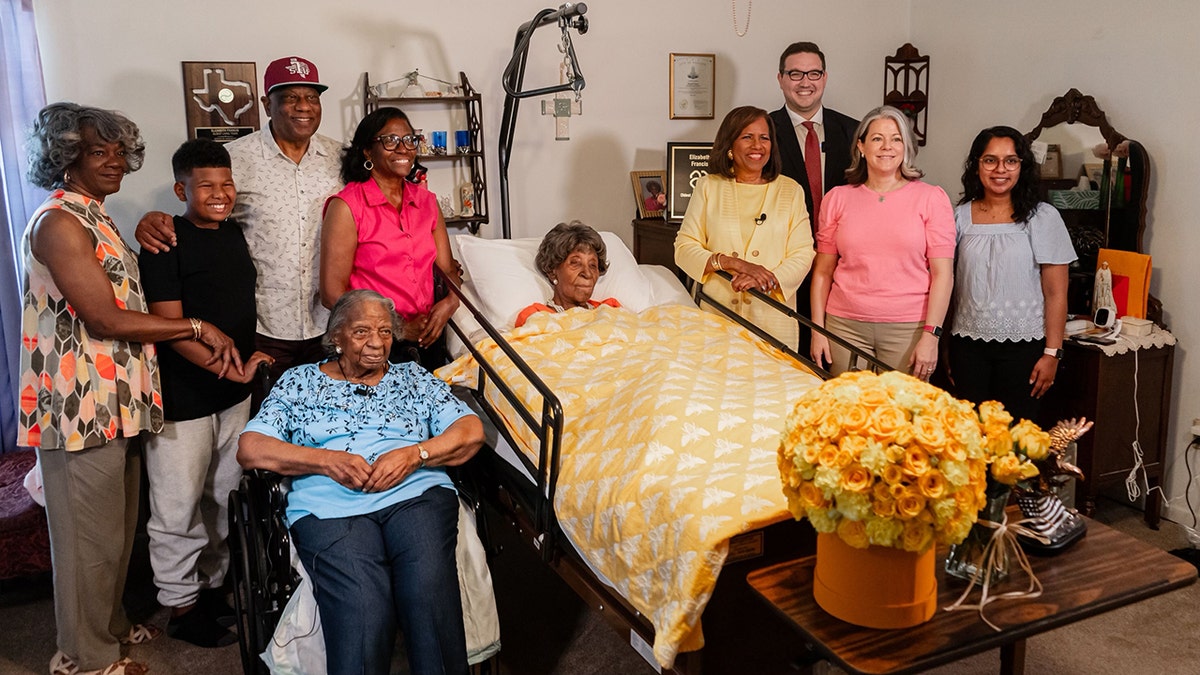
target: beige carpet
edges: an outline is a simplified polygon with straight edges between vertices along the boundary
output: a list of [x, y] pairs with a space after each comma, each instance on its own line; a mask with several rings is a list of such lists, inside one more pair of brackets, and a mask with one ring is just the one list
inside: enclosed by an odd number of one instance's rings
[[[502, 622], [504, 672], [519, 675], [568, 674], [573, 675], [654, 673], [625, 641], [574, 597], [568, 588], [528, 554], [510, 542], [494, 562]], [[1027, 673], [1064, 675], [1200, 673], [1200, 585], [1194, 585], [1030, 639], [1027, 648]], [[55, 652], [53, 614], [48, 583], [43, 581], [0, 585], [0, 675], [46, 674], [49, 657]], [[239, 673], [241, 668], [236, 646], [208, 651], [166, 637], [133, 649], [131, 656], [148, 664], [156, 675], [203, 673]], [[1096, 517], [1103, 522], [1167, 550], [1187, 545], [1182, 528], [1166, 520], [1158, 533], [1145, 527], [1137, 510], [1104, 500]], [[990, 652], [930, 672], [940, 675], [990, 675], [998, 671], [998, 652]], [[152, 619], [164, 626], [166, 612], [158, 610]]]

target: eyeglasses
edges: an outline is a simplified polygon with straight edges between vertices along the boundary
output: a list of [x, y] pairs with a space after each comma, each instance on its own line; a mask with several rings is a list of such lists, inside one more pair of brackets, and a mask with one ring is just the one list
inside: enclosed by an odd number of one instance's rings
[[1001, 161], [1006, 169], [1016, 169], [1020, 167], [1022, 162], [1020, 158], [1015, 156], [1009, 156], [1002, 159], [991, 155], [980, 157], [980, 165], [989, 170], [993, 170], [997, 168]]
[[380, 143], [386, 151], [394, 151], [402, 144], [409, 150], [416, 150], [423, 136], [412, 134], [401, 136], [393, 134], [377, 136], [374, 141]]
[[798, 82], [802, 81], [806, 78], [811, 81], [818, 81], [825, 75], [825, 71], [820, 69], [807, 71], [795, 70], [787, 70], [782, 73], [794, 82]]

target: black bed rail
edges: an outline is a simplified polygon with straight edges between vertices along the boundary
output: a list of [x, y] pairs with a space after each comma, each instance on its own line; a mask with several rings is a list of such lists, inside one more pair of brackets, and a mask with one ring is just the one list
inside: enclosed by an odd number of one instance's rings
[[[868, 370], [877, 373], [893, 370], [890, 366], [882, 362], [835, 334], [800, 314], [793, 308], [783, 304], [774, 298], [756, 289], [750, 289], [748, 292], [757, 300], [796, 321], [800, 330], [808, 329], [816, 332], [850, 352], [849, 370]], [[809, 356], [798, 353], [794, 345], [786, 345], [762, 328], [738, 314], [705, 292], [702, 284], [693, 283], [693, 297], [699, 307], [706, 303], [726, 317], [751, 331], [757, 336], [796, 360], [807, 366], [824, 379], [828, 379], [832, 376], [831, 372], [813, 361]], [[716, 273], [728, 281], [732, 281], [732, 274], [719, 269]]]
[[[539, 460], [536, 466], [521, 452], [516, 453], [519, 459], [536, 479], [537, 489], [540, 496], [534, 507], [534, 523], [543, 535], [541, 550], [544, 558], [549, 561], [553, 554], [556, 534], [558, 529], [553, 507], [559, 468], [564, 415], [561, 402], [550, 388], [465, 295], [459, 286], [449, 279], [435, 265], [435, 274], [442, 275], [450, 292], [454, 293], [481, 327], [542, 397], [542, 409], [540, 419], [530, 412], [509, 384], [500, 376], [496, 366], [487, 360], [464, 330], [452, 320], [448, 324], [474, 358], [479, 367], [477, 390], [479, 404], [496, 417], [499, 412], [488, 401], [484, 393], [489, 376], [495, 387], [537, 437], [539, 445]], [[517, 440], [504, 424], [496, 424], [497, 428], [514, 449], [520, 448]]]

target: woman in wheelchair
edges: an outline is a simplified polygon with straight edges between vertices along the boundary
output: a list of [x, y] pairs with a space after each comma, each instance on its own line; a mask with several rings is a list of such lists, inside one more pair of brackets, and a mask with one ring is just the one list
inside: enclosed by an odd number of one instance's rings
[[478, 450], [484, 437], [480, 421], [446, 386], [415, 363], [388, 364], [393, 336], [402, 333], [391, 301], [372, 291], [354, 290], [342, 295], [333, 308], [323, 341], [330, 358], [320, 364], [302, 365], [285, 372], [241, 437], [237, 460], [247, 469], [260, 468], [293, 477], [286, 515], [300, 559], [311, 577], [323, 627], [329, 673], [388, 673], [398, 625], [404, 636], [412, 673], [467, 673], [468, 667], [455, 556], [458, 504], [453, 484], [442, 467], [462, 464]]

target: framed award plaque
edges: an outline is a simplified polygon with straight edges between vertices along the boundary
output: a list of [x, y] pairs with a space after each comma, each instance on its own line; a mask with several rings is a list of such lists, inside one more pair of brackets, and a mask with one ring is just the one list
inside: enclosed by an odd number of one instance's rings
[[259, 108], [258, 104], [256, 66], [253, 62], [232, 63], [186, 62], [182, 63], [188, 139], [206, 138], [225, 143], [249, 134], [259, 129]]

